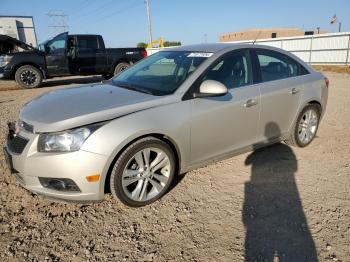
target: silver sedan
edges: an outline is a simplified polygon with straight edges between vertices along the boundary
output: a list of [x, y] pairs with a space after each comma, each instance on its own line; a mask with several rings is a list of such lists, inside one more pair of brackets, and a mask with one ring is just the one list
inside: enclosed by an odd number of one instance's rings
[[23, 106], [17, 125], [10, 123], [7, 145], [4, 151], [9, 167], [22, 186], [31, 191], [53, 198], [75, 201], [103, 200], [106, 189], [110, 189], [113, 195], [129, 206], [143, 206], [153, 202], [165, 194], [176, 175], [224, 158], [281, 141], [300, 147], [305, 147], [314, 139], [321, 119], [326, 109], [328, 90], [328, 80], [294, 55], [276, 48], [256, 45], [224, 44], [206, 44], [167, 49], [157, 53], [143, 60], [113, 79], [105, 83], [81, 86], [55, 91], [42, 95]]

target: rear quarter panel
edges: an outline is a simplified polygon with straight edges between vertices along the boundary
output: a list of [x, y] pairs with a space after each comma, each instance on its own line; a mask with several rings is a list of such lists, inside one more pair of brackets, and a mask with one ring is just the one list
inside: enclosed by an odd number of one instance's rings
[[321, 111], [321, 116], [322, 118], [326, 110], [328, 97], [328, 89], [326, 86], [324, 78], [325, 78], [323, 74], [319, 72], [313, 71], [310, 74], [303, 76], [305, 80], [304, 88], [303, 88], [301, 96], [301, 105], [299, 111], [300, 113], [306, 105], [311, 102], [315, 101], [321, 104], [322, 112]]

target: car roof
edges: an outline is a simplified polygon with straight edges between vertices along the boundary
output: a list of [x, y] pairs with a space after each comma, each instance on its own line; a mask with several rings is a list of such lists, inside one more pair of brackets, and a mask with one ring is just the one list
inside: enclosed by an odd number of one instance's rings
[[239, 49], [249, 48], [250, 49], [262, 49], [275, 51], [286, 55], [292, 58], [300, 63], [310, 71], [314, 70], [302, 60], [294, 54], [282, 49], [275, 47], [266, 45], [262, 45], [249, 43], [207, 43], [205, 44], [200, 44], [183, 46], [175, 47], [167, 49], [163, 49], [162, 51], [168, 51], [166, 50], [177, 51], [200, 52], [206, 52], [215, 53], [228, 52], [232, 50]]
[[251, 44], [226, 43], [209, 43], [205, 44], [200, 44], [175, 47], [170, 50], [177, 51], [181, 51], [200, 52], [211, 52], [215, 53], [225, 49], [247, 48], [251, 48], [255, 46]]

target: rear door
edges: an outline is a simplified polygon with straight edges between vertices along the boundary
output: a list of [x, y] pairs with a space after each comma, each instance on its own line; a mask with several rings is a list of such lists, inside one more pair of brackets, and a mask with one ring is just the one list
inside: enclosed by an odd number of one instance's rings
[[106, 61], [105, 48], [100, 42], [97, 36], [93, 35], [82, 35], [77, 37], [77, 46], [76, 57], [74, 62], [77, 73], [86, 74], [98, 74], [103, 72], [105, 68]]
[[225, 96], [219, 97], [209, 97], [192, 99], [191, 104], [191, 161], [194, 165], [201, 162], [251, 145], [256, 142], [256, 134], [259, 115], [260, 102], [259, 104], [260, 95], [259, 86], [254, 84], [249, 50], [237, 50], [226, 55], [213, 64], [211, 68], [198, 80], [199, 84], [206, 80], [215, 80], [221, 82], [228, 88], [228, 92]]
[[45, 52], [46, 64], [49, 76], [61, 75], [65, 75], [69, 74], [69, 71], [67, 55], [67, 41], [68, 33], [63, 33], [58, 35], [47, 43], [45, 46]]
[[273, 139], [279, 137], [289, 131], [296, 116], [300, 101], [300, 96], [303, 85], [303, 81], [299, 76], [299, 64], [288, 56], [275, 51], [262, 49], [255, 49], [257, 63], [260, 74], [261, 109], [260, 116], [260, 120], [257, 133], [258, 133], [258, 140], [261, 141]]

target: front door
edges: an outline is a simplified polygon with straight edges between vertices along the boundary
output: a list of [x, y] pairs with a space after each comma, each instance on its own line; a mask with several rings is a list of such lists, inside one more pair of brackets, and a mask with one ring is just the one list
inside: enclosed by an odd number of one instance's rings
[[52, 76], [65, 75], [69, 74], [69, 69], [67, 55], [67, 39], [68, 33], [63, 33], [58, 35], [47, 43], [45, 46], [46, 58], [46, 63], [49, 76]]
[[228, 93], [224, 96], [192, 99], [191, 104], [191, 163], [194, 165], [203, 161], [238, 150], [256, 143], [256, 134], [259, 115], [260, 101], [260, 93], [258, 85], [253, 85], [252, 69], [250, 57], [248, 50], [237, 50], [225, 56], [217, 62], [205, 73], [200, 82], [210, 79], [218, 81], [224, 84], [228, 89]]

